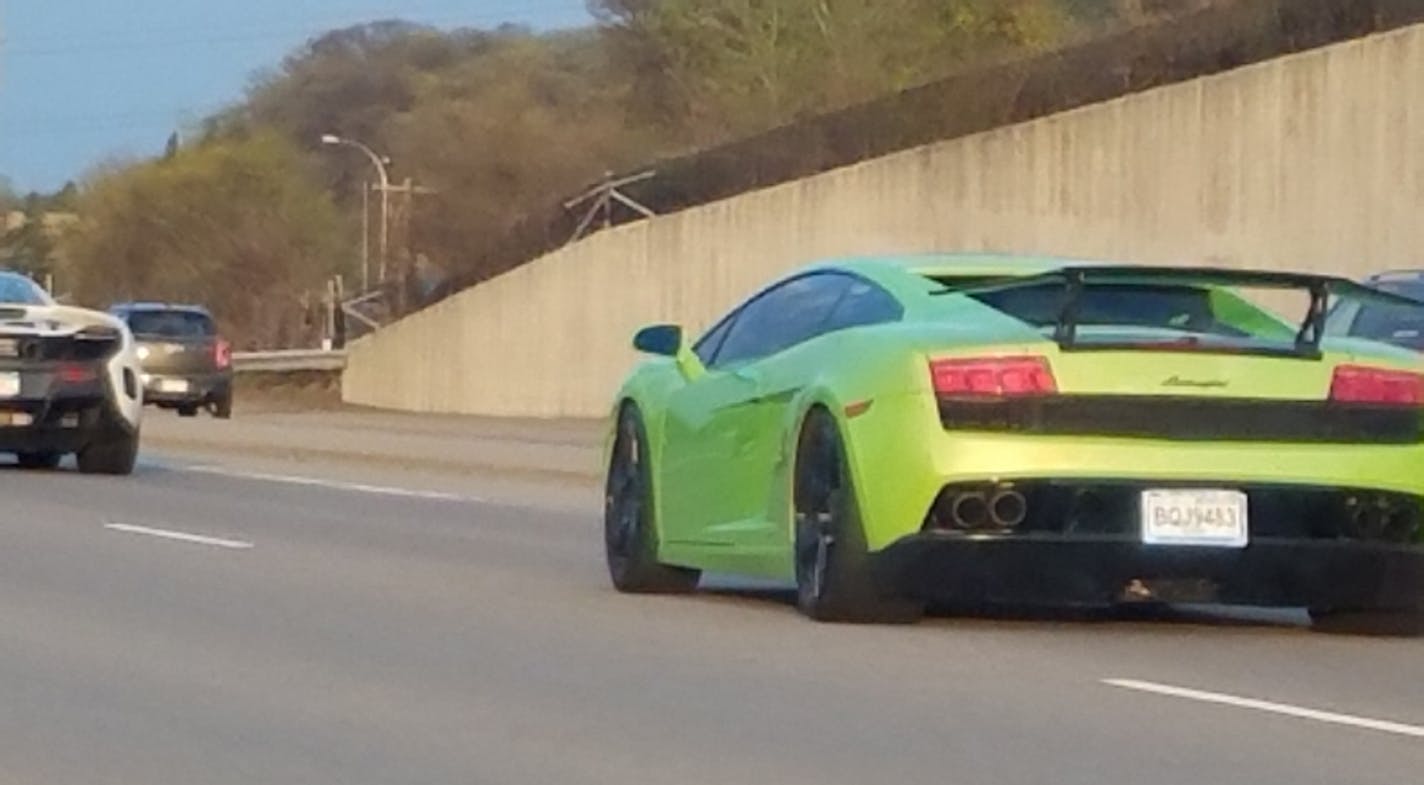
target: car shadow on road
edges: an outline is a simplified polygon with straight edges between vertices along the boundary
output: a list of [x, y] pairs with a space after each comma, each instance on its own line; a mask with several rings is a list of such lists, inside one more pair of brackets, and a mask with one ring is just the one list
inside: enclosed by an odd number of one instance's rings
[[[0, 475], [68, 476], [83, 476], [102, 477], [107, 475], [81, 475], [72, 456], [66, 457], [57, 468], [49, 469], [45, 468], [39, 469], [21, 467], [15, 457], [0, 457]], [[131, 476], [159, 476], [173, 473], [174, 469], [165, 465], [139, 460]]]
[[[1168, 629], [1191, 627], [1230, 629], [1256, 628], [1266, 630], [1305, 627], [1307, 620], [1303, 609], [1248, 608], [1202, 605], [1173, 605], [1150, 603], [1134, 603], [1107, 607], [1073, 607], [990, 605], [958, 606], [940, 604], [927, 607], [925, 621], [942, 624], [987, 623], [1018, 625], [1031, 628], [1065, 625], [1116, 625]], [[794, 587], [782, 584], [710, 575], [697, 592], [701, 596], [742, 604], [795, 611], [796, 595]]]

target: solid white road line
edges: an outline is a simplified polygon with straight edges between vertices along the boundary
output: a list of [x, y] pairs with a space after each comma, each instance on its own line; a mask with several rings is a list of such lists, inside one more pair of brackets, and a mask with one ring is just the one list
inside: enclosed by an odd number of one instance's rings
[[166, 539], [232, 549], [242, 550], [254, 548], [253, 543], [242, 541], [217, 538], [176, 531], [117, 523], [106, 523], [103, 528], [119, 532], [156, 537]]
[[181, 471], [240, 479], [324, 488], [334, 490], [400, 497], [459, 502], [482, 502], [480, 498], [444, 492], [424, 491], [316, 478], [243, 471], [214, 466], [197, 465], [173, 467]]
[[1168, 696], [1277, 714], [1308, 720], [1354, 727], [1412, 737], [1424, 738], [1424, 726], [1412, 725], [1391, 721], [1374, 719], [1224, 694], [1171, 686], [1152, 682], [1124, 679], [1103, 679], [1102, 683], [1116, 687]]

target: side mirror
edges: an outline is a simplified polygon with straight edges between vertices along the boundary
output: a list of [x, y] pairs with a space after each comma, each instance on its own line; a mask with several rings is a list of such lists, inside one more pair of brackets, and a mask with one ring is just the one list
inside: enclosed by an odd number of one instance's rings
[[634, 348], [641, 352], [656, 355], [671, 357], [676, 357], [679, 353], [683, 346], [683, 330], [679, 325], [664, 325], [647, 326], [636, 334], [633, 342]]

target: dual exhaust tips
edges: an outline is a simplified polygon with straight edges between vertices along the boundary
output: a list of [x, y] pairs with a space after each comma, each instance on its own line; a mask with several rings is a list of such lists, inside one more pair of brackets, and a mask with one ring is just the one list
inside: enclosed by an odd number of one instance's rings
[[946, 510], [949, 525], [958, 529], [1014, 528], [1023, 523], [1028, 513], [1028, 501], [1022, 493], [1012, 488], [1001, 488], [990, 492], [982, 491], [950, 491], [946, 500]]
[[1419, 522], [1417, 514], [1408, 506], [1396, 503], [1387, 497], [1382, 496], [1372, 499], [1363, 499], [1352, 497], [1346, 501], [1348, 534], [1359, 539], [1395, 541], [1409, 541], [1415, 536]]

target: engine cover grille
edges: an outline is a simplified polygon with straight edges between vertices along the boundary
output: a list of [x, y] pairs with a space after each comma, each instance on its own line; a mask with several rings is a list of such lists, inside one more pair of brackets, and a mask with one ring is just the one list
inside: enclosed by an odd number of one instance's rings
[[1292, 401], [1141, 396], [1058, 395], [1049, 397], [983, 401], [941, 397], [938, 409], [944, 428], [954, 430], [1003, 431], [1039, 434], [1192, 440], [1410, 444], [1424, 440], [1424, 420], [1419, 409], [1312, 401]]

